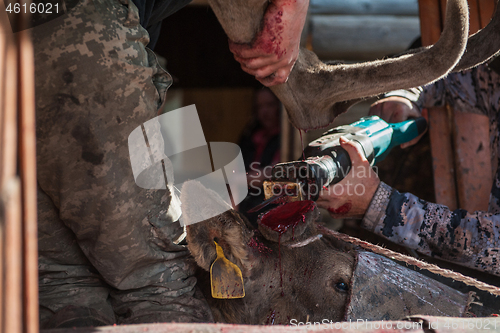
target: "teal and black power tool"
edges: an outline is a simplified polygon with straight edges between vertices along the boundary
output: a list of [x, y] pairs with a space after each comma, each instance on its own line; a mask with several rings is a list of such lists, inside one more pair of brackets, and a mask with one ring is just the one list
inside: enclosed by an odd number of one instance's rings
[[295, 161], [277, 164], [273, 167], [270, 180], [264, 182], [264, 192], [267, 199], [272, 201], [272, 198], [281, 197], [284, 202], [302, 200], [317, 200], [321, 189], [341, 181], [349, 172], [351, 168], [351, 162], [348, 154], [340, 145], [339, 140], [342, 136], [359, 143], [368, 161], [373, 165], [383, 159], [393, 147], [410, 141], [424, 132], [427, 126], [426, 120], [422, 117], [398, 123], [388, 123], [376, 116], [369, 116], [351, 124], [337, 127], [328, 131], [315, 141], [311, 142], [304, 151], [304, 160]]

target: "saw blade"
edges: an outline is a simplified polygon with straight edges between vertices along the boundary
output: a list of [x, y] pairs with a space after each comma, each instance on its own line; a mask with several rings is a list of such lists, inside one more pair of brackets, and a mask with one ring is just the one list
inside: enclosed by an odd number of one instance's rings
[[253, 213], [258, 211], [262, 209], [268, 205], [274, 202], [279, 199], [283, 198], [283, 197], [287, 196], [286, 193], [280, 194], [282, 195], [272, 197], [266, 200], [260, 204], [251, 209], [246, 212], [251, 213]]

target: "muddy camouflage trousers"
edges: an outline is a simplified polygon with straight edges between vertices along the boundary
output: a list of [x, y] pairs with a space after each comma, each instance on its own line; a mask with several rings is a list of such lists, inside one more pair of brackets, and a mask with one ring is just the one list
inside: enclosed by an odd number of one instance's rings
[[156, 116], [172, 78], [157, 65], [155, 55], [145, 47], [149, 40], [148, 32], [140, 26], [137, 8], [129, 0], [81, 0], [66, 14], [32, 29], [36, 56], [37, 154], [38, 171], [40, 320], [42, 328], [123, 323], [164, 322], [174, 321], [197, 322], [212, 320], [208, 305], [195, 286], [196, 280], [193, 276], [195, 265], [184, 246], [176, 245], [175, 241], [183, 232], [177, 221], [180, 213], [178, 202], [170, 186], [165, 190], [149, 190], [138, 187], [134, 182], [127, 143], [129, 134], [138, 126]]

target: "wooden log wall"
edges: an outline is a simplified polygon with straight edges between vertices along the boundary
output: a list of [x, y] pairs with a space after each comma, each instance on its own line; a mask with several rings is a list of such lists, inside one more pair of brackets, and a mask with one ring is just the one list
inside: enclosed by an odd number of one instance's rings
[[[4, 3], [0, 0], [0, 64], [0, 333], [38, 333], [38, 291], [36, 201], [36, 168], [34, 94], [34, 64], [32, 44], [30, 39], [29, 30], [22, 30], [29, 19], [21, 14], [8, 17], [3, 9]], [[13, 30], [20, 31], [14, 34]]]
[[417, 16], [406, 16], [370, 15], [318, 15], [311, 18], [312, 29], [312, 50], [322, 59], [329, 59], [370, 60], [383, 57], [387, 55], [396, 54], [406, 50], [419, 35], [419, 20]]
[[311, 36], [311, 43], [312, 49], [322, 60], [371, 60], [405, 51], [419, 35], [418, 0], [340, 0], [336, 1], [324, 0], [311, 0], [310, 5], [309, 32]]
[[[489, 122], [486, 116], [469, 113], [462, 113], [445, 106], [429, 109], [429, 127], [433, 162], [436, 202], [447, 206], [452, 209], [461, 208], [471, 212], [478, 210], [486, 211], [488, 207], [489, 196], [492, 184], [494, 168], [491, 164], [491, 153], [489, 145]], [[443, 27], [446, 0], [419, 0], [422, 41], [423, 45], [431, 45], [438, 40]], [[470, 21], [469, 30], [470, 34], [474, 33], [488, 24], [495, 8], [496, 0], [469, 0]]]

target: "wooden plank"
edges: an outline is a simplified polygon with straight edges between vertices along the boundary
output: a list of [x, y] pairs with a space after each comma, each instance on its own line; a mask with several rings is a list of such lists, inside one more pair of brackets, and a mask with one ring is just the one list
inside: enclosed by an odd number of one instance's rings
[[446, 16], [446, 8], [447, 0], [437, 0], [440, 4], [440, 12], [441, 22], [440, 20], [441, 31], [443, 30], [444, 26], [444, 24]]
[[29, 30], [25, 29], [17, 33], [18, 41], [18, 46], [19, 66], [19, 139], [19, 157], [22, 188], [22, 196], [23, 246], [23, 307], [24, 323], [23, 327], [25, 333], [37, 333], [39, 328], [38, 299], [38, 269], [37, 204], [36, 156], [35, 106], [34, 53]]
[[468, 0], [469, 6], [469, 35], [474, 33], [481, 29], [479, 4], [478, 0]]
[[[42, 331], [46, 333], [135, 333], [139, 332], [158, 333], [168, 333], [172, 332], [181, 333], [266, 333], [307, 333], [314, 332], [337, 333], [379, 333], [383, 332], [414, 333], [435, 332], [439, 333], [448, 332], [473, 333], [479, 332], [500, 333], [500, 321], [497, 317], [475, 318], [464, 318], [429, 316], [420, 316], [416, 315], [411, 319], [415, 322], [407, 321], [398, 321], [390, 320], [363, 322], [329, 322], [320, 326], [310, 322], [305, 324], [307, 318], [291, 318], [297, 321], [290, 326], [278, 325], [252, 325], [230, 324], [196, 323], [167, 323], [126, 325], [80, 328], [66, 328]], [[448, 327], [457, 327], [460, 329], [452, 329]]]
[[[7, 36], [10, 36], [4, 28], [5, 24], [9, 21], [2, 21], [2, 17], [0, 17], [0, 142], [3, 135], [3, 127], [4, 119], [3, 121], [4, 113], [4, 103], [5, 99], [4, 95], [5, 93], [4, 89], [5, 77], [6, 55], [7, 45]], [[3, 156], [2, 149], [4, 145], [0, 144], [0, 175], [2, 172], [2, 157]]]
[[364, 16], [340, 15], [316, 15], [311, 18], [311, 29], [314, 33], [312, 42], [313, 50], [320, 59], [329, 59], [369, 60], [381, 58], [387, 55], [400, 53], [407, 49], [420, 34], [420, 22], [418, 17], [405, 17], [368, 15]]
[[[489, 142], [489, 121], [487, 116], [452, 111], [453, 115], [453, 130], [454, 154], [456, 174], [456, 182], [458, 201], [458, 206], [470, 212], [481, 210], [487, 212], [490, 193], [493, 180], [491, 160], [491, 154]], [[468, 0], [470, 15], [469, 34], [477, 32], [480, 28], [485, 26], [493, 14], [494, 6], [491, 6], [492, 1], [478, 0]]]
[[281, 131], [280, 154], [280, 161], [283, 162], [292, 160], [288, 158], [292, 155], [290, 153], [292, 140], [291, 139], [293, 127], [290, 122], [285, 108], [282, 106], [281, 113]]
[[281, 162], [297, 160], [295, 159], [302, 157], [302, 148], [303, 144], [307, 145], [307, 142], [301, 140], [306, 140], [306, 136], [294, 127], [289, 120], [288, 115], [285, 108], [283, 106], [281, 116], [281, 137], [280, 154], [280, 158]]
[[5, 245], [5, 263], [3, 272], [4, 276], [4, 310], [3, 333], [22, 333], [22, 234], [21, 211], [21, 188], [19, 179], [16, 177], [12, 177], [5, 182], [1, 192], [1, 201], [5, 208], [5, 237], [4, 241]]
[[12, 44], [8, 46], [6, 53], [6, 71], [5, 82], [9, 82], [9, 84], [5, 86], [5, 98], [3, 131], [1, 140], [2, 144], [2, 155], [0, 158], [0, 164], [2, 167], [0, 175], [0, 184], [4, 184], [9, 179], [13, 177], [16, 173], [17, 143], [16, 134], [17, 122], [16, 120], [17, 114], [17, 51], [15, 45]]
[[488, 210], [489, 200], [493, 180], [489, 132], [489, 119], [487, 116], [453, 111], [453, 125], [454, 127], [453, 136], [455, 147], [455, 164], [457, 179], [457, 190], [459, 207], [470, 212]]
[[6, 33], [9, 42], [7, 46], [5, 62], [5, 82], [9, 83], [4, 86], [3, 123], [3, 129], [0, 141], [2, 148], [2, 154], [0, 158], [0, 164], [2, 168], [0, 174], [0, 199], [4, 207], [4, 228], [3, 232], [4, 238], [4, 261], [2, 269], [3, 279], [3, 320], [2, 324], [3, 333], [21, 333], [22, 327], [22, 290], [21, 286], [22, 276], [22, 241], [20, 184], [16, 177], [17, 167], [17, 88], [18, 81], [17, 74], [17, 48], [14, 40], [10, 38], [11, 34]]
[[431, 143], [431, 151], [433, 162], [434, 182], [435, 194], [437, 203], [445, 205], [453, 210], [457, 208], [457, 202], [455, 182], [455, 174], [452, 144], [452, 135], [449, 120], [448, 111], [446, 107], [437, 107], [429, 110], [429, 131]]
[[309, 6], [309, 12], [312, 14], [331, 14], [354, 15], [393, 15], [418, 16], [418, 0], [334, 0], [311, 0]]
[[480, 22], [481, 28], [484, 28], [490, 21], [493, 14], [495, 10], [496, 4], [496, 0], [478, 0], [479, 8], [479, 12]]
[[[431, 151], [433, 163], [434, 185], [436, 202], [447, 206], [451, 209], [457, 209], [457, 203], [454, 164], [450, 122], [447, 107], [429, 108], [429, 130], [431, 145]], [[438, 40], [442, 30], [445, 12], [446, 0], [419, 0], [422, 38], [422, 44], [425, 46], [433, 44]]]
[[422, 40], [422, 44], [425, 46], [434, 44], [438, 40], [441, 33], [441, 14], [440, 5], [438, 1], [434, 0], [419, 0], [419, 10], [420, 24]]
[[2, 10], [4, 8], [2, 3], [0, 3], [0, 189], [2, 183], [5, 167], [3, 161], [5, 161], [5, 154], [9, 153], [3, 148], [8, 144], [4, 141], [5, 131], [5, 122], [7, 102], [11, 103], [11, 100], [7, 101], [6, 96], [7, 92], [5, 83], [9, 82], [7, 76], [7, 53], [9, 49], [13, 47], [13, 35], [9, 24], [9, 20], [6, 12]]
[[[5, 70], [6, 66], [6, 59], [7, 43], [8, 37], [12, 37], [12, 34], [8, 33], [8, 19], [6, 13], [0, 10], [0, 175], [3, 171], [3, 140], [2, 140], [4, 131], [5, 99], [4, 83], [6, 82]], [[5, 217], [3, 213], [0, 213], [0, 332], [3, 332], [3, 306], [5, 302], [4, 299], [5, 294], [4, 291], [4, 274], [5, 268], [4, 264], [5, 262], [4, 239], [5, 237], [4, 226]], [[0, 189], [2, 188], [1, 177], [0, 178]]]
[[204, 88], [200, 89], [183, 89], [184, 105], [188, 105], [195, 104], [198, 112], [205, 136], [207, 142], [214, 141], [238, 143], [242, 132], [247, 124], [252, 118], [252, 112], [254, 93], [254, 89], [250, 88]]

